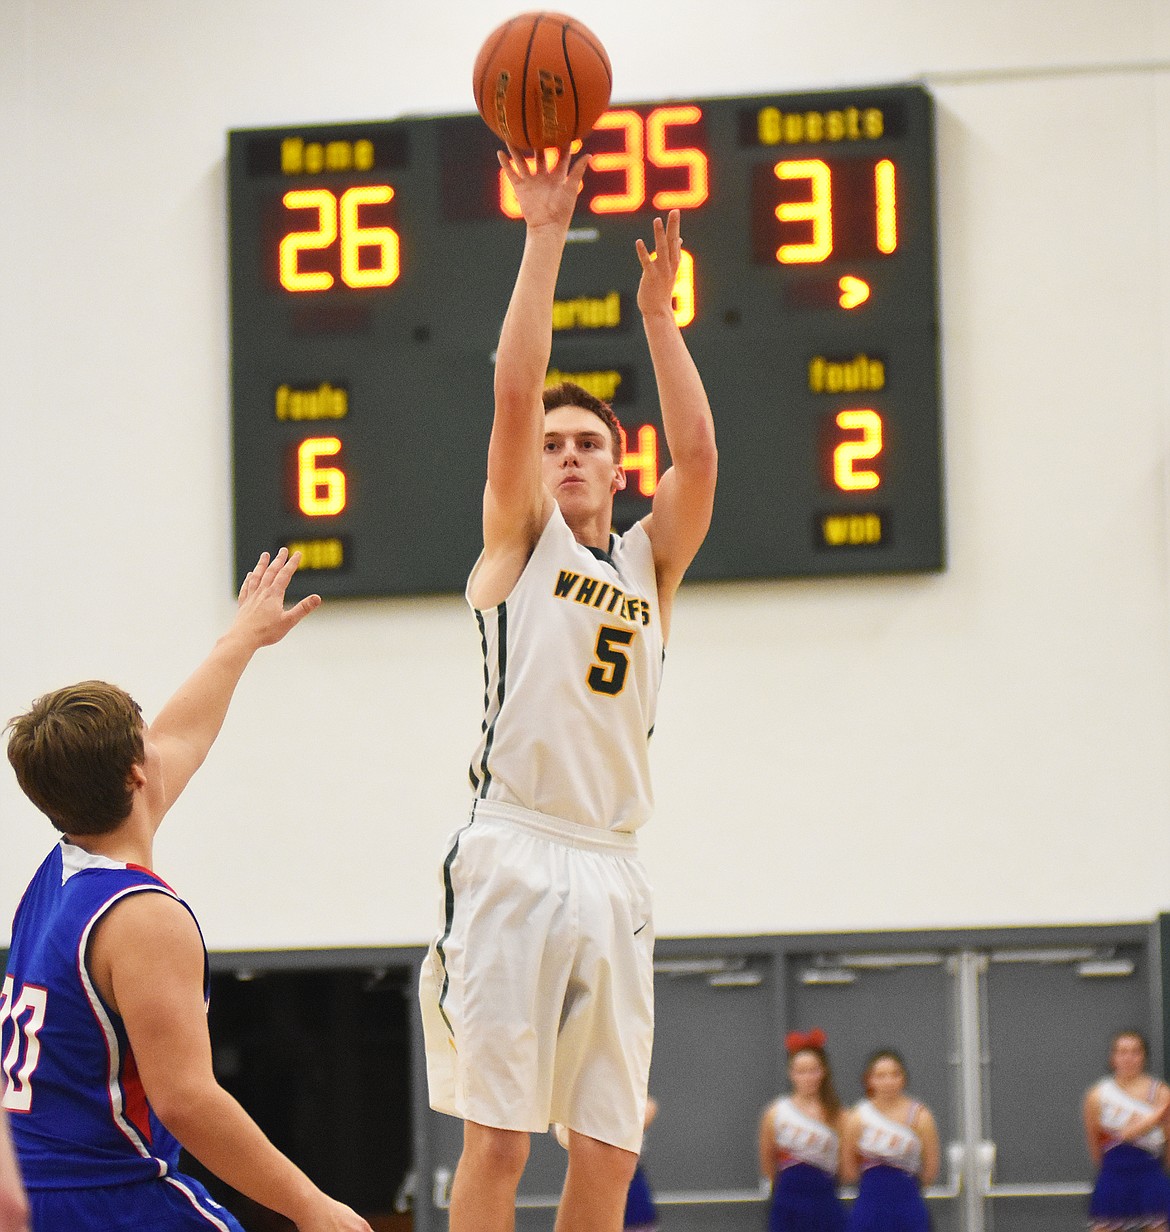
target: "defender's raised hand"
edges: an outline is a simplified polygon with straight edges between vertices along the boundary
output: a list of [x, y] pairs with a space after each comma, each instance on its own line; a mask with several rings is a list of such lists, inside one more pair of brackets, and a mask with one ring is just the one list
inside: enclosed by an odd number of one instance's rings
[[282, 547], [273, 558], [266, 552], [261, 554], [256, 566], [247, 574], [240, 589], [235, 627], [254, 636], [256, 647], [271, 645], [279, 641], [307, 615], [321, 605], [321, 597], [315, 594], [308, 596], [290, 608], [284, 608], [284, 599], [287, 588], [300, 563], [301, 555], [298, 551], [290, 556], [287, 549]]

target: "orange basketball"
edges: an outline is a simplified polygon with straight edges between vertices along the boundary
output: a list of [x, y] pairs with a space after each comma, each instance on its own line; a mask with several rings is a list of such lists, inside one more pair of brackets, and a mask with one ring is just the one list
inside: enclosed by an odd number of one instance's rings
[[613, 75], [607, 53], [597, 37], [574, 18], [558, 13], [540, 11], [521, 14], [497, 27], [485, 41], [474, 63], [473, 84], [476, 106], [487, 124], [504, 142], [525, 153], [566, 146], [573, 140], [587, 135], [609, 103]]

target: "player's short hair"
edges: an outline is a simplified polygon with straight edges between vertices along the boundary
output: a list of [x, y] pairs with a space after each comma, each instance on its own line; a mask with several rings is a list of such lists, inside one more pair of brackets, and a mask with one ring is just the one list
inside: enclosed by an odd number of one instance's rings
[[624, 431], [610, 405], [575, 383], [566, 381], [545, 388], [542, 397], [545, 413], [566, 406], [578, 407], [594, 413], [606, 424], [610, 434], [615, 461], [620, 464], [626, 448], [626, 439]]
[[129, 780], [132, 766], [142, 763], [145, 755], [141, 707], [122, 690], [103, 681], [85, 681], [38, 697], [28, 712], [9, 721], [7, 752], [22, 791], [45, 816], [64, 834], [97, 835], [111, 832], [129, 815], [134, 795]]

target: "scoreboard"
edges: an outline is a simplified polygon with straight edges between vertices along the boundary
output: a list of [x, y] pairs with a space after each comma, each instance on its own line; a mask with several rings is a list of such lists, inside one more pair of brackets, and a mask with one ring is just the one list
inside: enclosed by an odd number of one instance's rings
[[[674, 297], [675, 315], [705, 383], [715, 418], [721, 467], [712, 528], [687, 577], [703, 580], [938, 571], [945, 563], [936, 256], [933, 105], [921, 86], [884, 86], [811, 93], [613, 106], [585, 142], [592, 156], [569, 234], [556, 295], [550, 381], [573, 380], [612, 404], [627, 434], [627, 487], [615, 497], [614, 526], [622, 531], [647, 512], [669, 457], [635, 295], [641, 272], [633, 241], [651, 238], [652, 216], [680, 209], [684, 253]], [[232, 131], [228, 151], [235, 557], [237, 585], [262, 549], [299, 548], [305, 558], [293, 589], [331, 596], [406, 595], [460, 591], [479, 550], [496, 344], [523, 246], [524, 224], [496, 158], [498, 143], [477, 114]]]

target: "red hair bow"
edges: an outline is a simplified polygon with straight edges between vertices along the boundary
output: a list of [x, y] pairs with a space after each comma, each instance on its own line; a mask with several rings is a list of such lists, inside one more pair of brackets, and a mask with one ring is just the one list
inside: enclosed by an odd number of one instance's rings
[[806, 1032], [793, 1031], [788, 1033], [785, 1040], [787, 1052], [791, 1055], [809, 1048], [823, 1050], [827, 1039], [825, 1032], [819, 1028], [814, 1028]]

